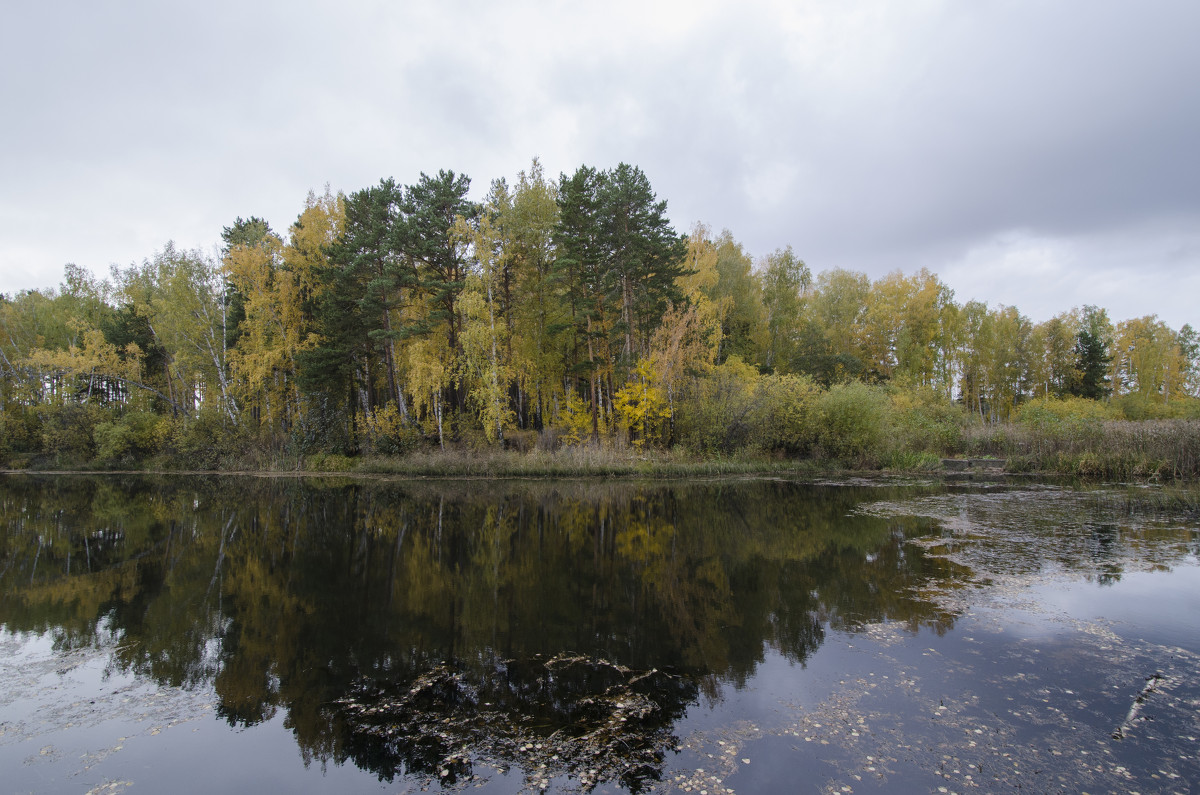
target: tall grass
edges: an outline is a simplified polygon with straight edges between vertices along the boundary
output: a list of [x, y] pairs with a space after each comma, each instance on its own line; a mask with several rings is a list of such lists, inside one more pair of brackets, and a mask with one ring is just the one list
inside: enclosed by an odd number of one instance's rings
[[1046, 471], [1125, 480], [1150, 479], [1195, 479], [1200, 477], [1200, 420], [1108, 420], [1072, 423], [1014, 424], [969, 428], [964, 439], [965, 450], [969, 455], [1002, 457], [1008, 460], [1010, 469], [1020, 471]]
[[819, 470], [817, 465], [809, 461], [768, 459], [764, 457], [726, 458], [696, 458], [672, 452], [639, 453], [596, 445], [585, 445], [549, 451], [540, 449], [523, 452], [494, 449], [488, 450], [460, 449], [417, 451], [401, 457], [370, 457], [357, 462], [354, 471], [378, 474], [398, 474], [429, 477], [525, 477], [529, 478], [584, 477], [707, 477], [774, 472], [813, 473]]

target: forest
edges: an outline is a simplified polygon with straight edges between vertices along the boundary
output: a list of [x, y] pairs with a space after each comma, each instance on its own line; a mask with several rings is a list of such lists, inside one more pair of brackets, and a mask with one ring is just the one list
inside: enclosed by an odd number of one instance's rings
[[731, 234], [699, 224], [681, 234], [640, 168], [623, 163], [607, 171], [585, 166], [553, 180], [536, 160], [513, 180], [495, 179], [481, 204], [470, 199], [470, 178], [446, 170], [404, 186], [390, 178], [352, 193], [310, 192], [295, 222], [282, 235], [257, 216], [234, 218], [210, 253], [167, 244], [142, 262], [114, 268], [106, 279], [69, 264], [60, 287], [0, 295], [0, 465], [9, 467], [336, 468], [442, 450], [478, 456], [502, 449], [540, 456], [584, 447], [640, 456], [826, 461], [859, 467], [919, 468], [946, 454], [998, 455], [1025, 467], [1151, 475], [1196, 475], [1200, 434], [1200, 338], [1190, 324], [1174, 330], [1153, 315], [1113, 322], [1104, 308], [1083, 305], [1036, 324], [1014, 307], [956, 301], [953, 291], [926, 269], [878, 278], [840, 268], [814, 274], [789, 245], [755, 259]]

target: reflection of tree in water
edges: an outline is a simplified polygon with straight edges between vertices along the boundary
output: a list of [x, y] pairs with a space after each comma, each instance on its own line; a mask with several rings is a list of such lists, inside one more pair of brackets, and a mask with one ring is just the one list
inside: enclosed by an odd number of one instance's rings
[[[58, 480], [52, 494], [24, 480], [5, 484], [0, 509], [12, 522], [2, 540], [5, 570], [0, 619], [13, 628], [71, 627], [74, 644], [101, 630], [120, 639], [113, 664], [174, 686], [214, 685], [221, 715], [232, 724], [254, 725], [282, 708], [307, 760], [353, 761], [387, 779], [404, 771], [453, 780], [481, 762], [573, 776], [584, 785], [619, 778], [629, 787], [656, 775], [674, 723], [701, 692], [717, 698], [721, 683], [744, 684], [770, 649], [801, 663], [823, 642], [826, 627], [849, 628], [886, 619], [943, 629], [954, 619], [918, 597], [924, 584], [957, 576], [950, 564], [903, 543], [925, 525], [847, 515], [864, 496], [852, 489], [820, 489], [761, 482], [698, 486], [558, 485], [457, 487], [286, 481], [134, 480]], [[100, 537], [121, 539], [83, 568], [76, 561]]]
[[1096, 567], [1096, 582], [1102, 586], [1108, 586], [1120, 581], [1123, 573], [1117, 554], [1119, 552], [1120, 528], [1113, 522], [1089, 522], [1084, 525], [1089, 532], [1090, 551]]

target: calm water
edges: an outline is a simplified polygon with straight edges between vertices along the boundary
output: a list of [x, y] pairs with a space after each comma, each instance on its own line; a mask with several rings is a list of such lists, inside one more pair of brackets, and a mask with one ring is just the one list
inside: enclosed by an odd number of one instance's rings
[[1192, 516], [1130, 511], [1125, 491], [1027, 485], [837, 483], [813, 486], [772, 480], [686, 484], [360, 481], [178, 476], [160, 478], [9, 475], [0, 479], [0, 768], [4, 792], [258, 792], [568, 791], [729, 792], [1189, 792], [1200, 783], [1200, 527]]

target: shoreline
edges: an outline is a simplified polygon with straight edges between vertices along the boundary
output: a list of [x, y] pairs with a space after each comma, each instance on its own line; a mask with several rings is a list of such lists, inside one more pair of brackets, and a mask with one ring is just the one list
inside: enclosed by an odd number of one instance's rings
[[1001, 481], [1015, 479], [1072, 477], [1072, 473], [1054, 472], [1004, 472], [1003, 461], [994, 461], [1001, 466], [977, 467], [963, 459], [964, 466], [910, 469], [829, 466], [813, 461], [764, 462], [698, 461], [690, 462], [641, 460], [622, 462], [607, 462], [593, 466], [575, 463], [563, 466], [522, 466], [519, 457], [504, 461], [490, 460], [463, 466], [441, 462], [408, 462], [403, 459], [389, 460], [381, 465], [377, 459], [351, 469], [255, 468], [208, 469], [142, 468], [22, 468], [0, 467], [0, 476], [208, 476], [274, 478], [349, 478], [367, 480], [417, 479], [422, 480], [641, 480], [764, 478], [787, 476], [802, 481], [861, 478], [870, 479], [912, 478], [917, 477], [948, 481]]

